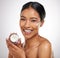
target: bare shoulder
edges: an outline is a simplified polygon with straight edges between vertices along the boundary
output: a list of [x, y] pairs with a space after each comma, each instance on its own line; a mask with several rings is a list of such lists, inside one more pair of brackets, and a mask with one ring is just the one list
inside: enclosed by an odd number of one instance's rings
[[50, 41], [45, 38], [41, 37], [40, 39], [40, 43], [41, 43], [39, 46], [39, 53], [38, 51], [39, 58], [51, 58], [51, 45]]
[[40, 37], [40, 40], [39, 40], [41, 44], [38, 46], [47, 47], [45, 48], [50, 47], [51, 47], [51, 44], [49, 40], [43, 37]]

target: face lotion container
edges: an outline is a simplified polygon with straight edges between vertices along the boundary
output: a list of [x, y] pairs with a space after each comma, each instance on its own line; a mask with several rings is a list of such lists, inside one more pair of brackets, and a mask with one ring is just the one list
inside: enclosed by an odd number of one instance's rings
[[18, 34], [14, 33], [12, 33], [9, 38], [12, 43], [17, 44], [17, 43], [19, 39], [19, 38]]

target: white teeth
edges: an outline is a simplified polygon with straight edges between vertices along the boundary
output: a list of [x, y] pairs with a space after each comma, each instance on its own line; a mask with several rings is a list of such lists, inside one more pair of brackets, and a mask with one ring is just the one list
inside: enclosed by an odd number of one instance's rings
[[31, 30], [24, 30], [27, 32], [31, 32]]

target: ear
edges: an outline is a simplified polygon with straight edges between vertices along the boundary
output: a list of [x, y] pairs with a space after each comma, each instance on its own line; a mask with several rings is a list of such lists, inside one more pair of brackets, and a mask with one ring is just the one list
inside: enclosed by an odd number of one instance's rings
[[44, 23], [44, 20], [40, 21], [40, 27], [42, 27]]

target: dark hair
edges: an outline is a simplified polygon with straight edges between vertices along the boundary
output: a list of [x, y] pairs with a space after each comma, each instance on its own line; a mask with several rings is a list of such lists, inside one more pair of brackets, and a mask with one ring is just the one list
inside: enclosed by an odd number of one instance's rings
[[39, 15], [41, 19], [41, 21], [45, 18], [46, 14], [45, 10], [42, 4], [41, 4], [37, 2], [29, 2], [25, 4], [24, 4], [22, 8], [21, 12], [26, 9], [30, 7], [31, 7], [38, 12]]

